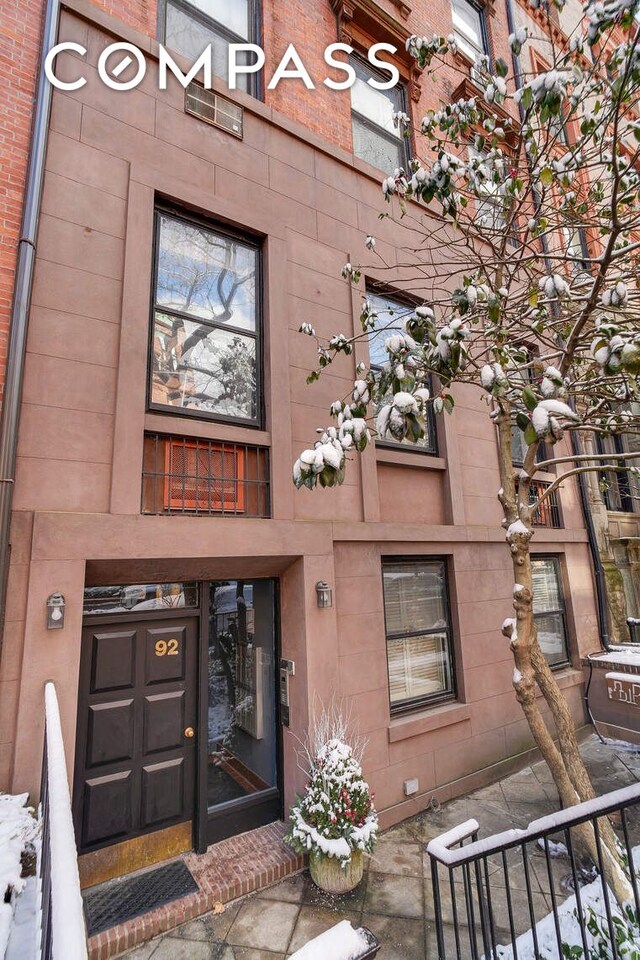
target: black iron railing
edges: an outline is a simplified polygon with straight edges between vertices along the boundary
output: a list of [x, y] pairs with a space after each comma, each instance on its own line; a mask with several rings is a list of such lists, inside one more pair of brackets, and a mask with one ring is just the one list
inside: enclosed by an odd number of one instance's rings
[[[635, 918], [640, 917], [639, 879], [633, 861], [633, 844], [640, 840], [640, 783], [534, 821], [525, 830], [513, 830], [478, 840], [479, 824], [473, 819], [431, 841], [428, 846], [438, 949], [437, 960], [523, 960], [573, 957], [583, 960], [604, 956], [617, 960], [632, 956], [621, 949], [620, 929], [625, 922], [637, 937]], [[614, 827], [622, 858], [629, 871], [629, 915], [622, 913], [604, 877], [611, 877], [602, 835], [604, 822]], [[595, 864], [583, 853], [584, 827], [592, 831], [596, 853]], [[601, 915], [593, 913], [594, 893], [588, 893], [586, 883], [597, 885]], [[576, 932], [575, 921], [579, 926], [578, 943], [570, 944], [569, 926]], [[575, 904], [562, 905], [570, 897], [575, 897]], [[594, 935], [604, 952], [594, 946]]]
[[87, 960], [87, 942], [79, 877], [68, 781], [58, 702], [54, 684], [50, 680], [45, 686], [45, 736], [41, 795], [42, 841], [38, 867], [41, 926], [39, 945], [39, 960]]
[[237, 442], [204, 440], [147, 433], [144, 442], [144, 454], [142, 484], [142, 514], [175, 514], [264, 518], [270, 515], [269, 450], [265, 448]]
[[[556, 489], [542, 503], [534, 512], [532, 516], [532, 526], [558, 529], [562, 528], [562, 522], [559, 502]], [[530, 491], [530, 504], [535, 503], [539, 498], [549, 487], [550, 483], [543, 481], [538, 481], [534, 480], [531, 484]]]

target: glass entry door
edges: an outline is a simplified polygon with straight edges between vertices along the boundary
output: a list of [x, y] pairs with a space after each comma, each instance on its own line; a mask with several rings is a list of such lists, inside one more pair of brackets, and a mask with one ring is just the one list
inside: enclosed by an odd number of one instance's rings
[[208, 815], [207, 839], [209, 843], [278, 819], [281, 815], [278, 782], [278, 733], [276, 705], [275, 584], [268, 580], [229, 580], [212, 582], [209, 587], [208, 635], [207, 772], [206, 780]]

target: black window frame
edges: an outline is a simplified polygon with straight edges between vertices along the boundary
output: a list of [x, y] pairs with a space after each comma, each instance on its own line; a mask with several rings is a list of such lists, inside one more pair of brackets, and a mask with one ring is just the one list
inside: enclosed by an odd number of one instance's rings
[[[635, 507], [628, 469], [613, 471], [602, 471], [597, 475], [607, 484], [602, 491], [602, 497], [607, 511], [629, 514], [635, 514], [639, 512]], [[595, 434], [596, 450], [598, 454], [610, 455], [613, 459], [626, 452], [621, 434], [612, 433], [606, 438], [613, 442], [614, 451], [606, 450], [603, 438], [599, 434]], [[611, 495], [613, 487], [621, 504], [619, 508], [614, 504]]]
[[[515, 459], [513, 455], [514, 438], [517, 432], [522, 436], [522, 432], [516, 424], [512, 424], [511, 458], [512, 466], [522, 468], [524, 464], [524, 458], [520, 460]], [[535, 459], [536, 463], [538, 463], [548, 459], [549, 450], [546, 442], [543, 440], [539, 443]], [[528, 355], [528, 362], [530, 363], [538, 357], [538, 349], [527, 343], [521, 345]], [[529, 367], [527, 370], [527, 380], [522, 379], [523, 388], [534, 383], [533, 371]]]
[[[356, 154], [353, 148], [353, 116], [373, 133], [381, 137], [389, 143], [400, 144], [403, 162], [399, 164], [407, 173], [412, 155], [410, 139], [402, 133], [399, 138], [390, 133], [360, 112], [354, 109], [351, 99], [350, 108], [352, 139], [352, 149], [354, 157], [379, 169], [376, 164], [367, 159]], [[369, 72], [372, 77], [383, 80], [387, 79], [383, 73], [377, 69], [355, 50], [347, 59], [350, 64], [356, 59]], [[393, 89], [400, 92], [400, 109], [407, 114], [409, 110], [406, 84], [401, 78]], [[381, 171], [389, 175], [393, 171]]]
[[[472, 9], [479, 15], [482, 44], [482, 52], [481, 56], [485, 56], [489, 58], [489, 65], [491, 70], [493, 66], [489, 34], [486, 11], [484, 5], [473, 0], [457, 0], [455, 1], [464, 4]], [[453, 0], [451, 0], [451, 5], [453, 33], [455, 38], [457, 32], [453, 23]], [[460, 54], [467, 60], [469, 59], [466, 51], [460, 50]]]
[[[157, 35], [158, 41], [166, 45], [166, 29], [167, 7], [172, 4], [183, 13], [199, 23], [208, 34], [214, 33], [228, 43], [253, 43], [262, 47], [262, 0], [247, 0], [248, 10], [249, 38], [244, 38], [230, 30], [220, 22], [209, 16], [187, 0], [158, 0], [158, 14]], [[247, 75], [248, 83], [248, 90], [242, 92], [260, 100], [264, 100], [263, 70]], [[214, 69], [213, 74], [225, 83], [224, 77], [216, 74]]]
[[[264, 391], [263, 387], [264, 353], [263, 279], [264, 255], [262, 239], [248, 232], [244, 232], [161, 202], [157, 202], [154, 207], [152, 284], [150, 295], [150, 309], [148, 347], [148, 362], [146, 392], [146, 410], [174, 417], [182, 417], [209, 422], [230, 424], [252, 429], [264, 429]], [[192, 322], [199, 321], [214, 329], [229, 331], [256, 341], [256, 418], [237, 417], [189, 408], [160, 404], [152, 400], [152, 375], [153, 371], [155, 316], [157, 312]], [[168, 216], [210, 231], [254, 249], [256, 253], [255, 309], [256, 315], [256, 330], [251, 331], [200, 318], [157, 304], [157, 286], [161, 216]]]
[[[580, 254], [584, 259], [575, 258], [570, 264], [571, 278], [574, 281], [584, 275], [591, 276], [590, 253], [586, 231], [584, 227], [579, 226], [574, 230], [574, 234], [577, 238], [580, 249]], [[567, 240], [565, 231], [569, 231], [569, 227], [563, 227], [563, 248], [568, 256], [574, 256], [570, 249], [572, 241], [571, 235]]]
[[[381, 556], [381, 570], [383, 597], [383, 610], [385, 629], [385, 655], [387, 670], [387, 686], [389, 707], [391, 718], [418, 711], [428, 707], [433, 707], [456, 701], [458, 697], [458, 690], [456, 660], [456, 646], [454, 641], [451, 611], [451, 596], [449, 584], [450, 566], [450, 558], [442, 555], [410, 556]], [[440, 564], [443, 572], [443, 602], [446, 618], [447, 650], [451, 683], [450, 689], [431, 695], [413, 698], [397, 704], [392, 703], [389, 671], [388, 640], [423, 636], [442, 633], [442, 628], [409, 632], [389, 632], [387, 628], [387, 614], [384, 587], [385, 567], [395, 564]]]
[[[429, 434], [433, 441], [429, 446], [387, 439], [375, 438], [375, 446], [404, 452], [413, 453], [425, 456], [435, 457], [439, 456], [439, 450], [436, 418], [433, 410], [433, 406], [430, 402], [427, 412], [427, 421]], [[395, 301], [409, 310], [414, 310], [418, 303], [405, 296], [400, 292], [378, 285], [369, 281], [365, 281], [365, 297], [376, 296]], [[383, 371], [380, 365], [370, 362], [370, 368], [374, 373]], [[433, 376], [429, 376], [428, 388], [433, 397]], [[375, 330], [368, 332], [367, 342], [368, 346], [372, 337], [376, 334]]]
[[562, 620], [564, 639], [564, 647], [566, 659], [552, 664], [547, 661], [549, 668], [553, 671], [565, 669], [571, 665], [571, 647], [568, 626], [568, 618], [561, 561], [561, 556], [557, 554], [541, 553], [531, 554], [532, 562], [537, 560], [550, 561], [553, 565], [557, 582], [559, 599], [561, 605], [560, 609], [551, 609], [532, 614], [537, 629], [537, 620], [542, 617], [550, 615], [559, 615]]

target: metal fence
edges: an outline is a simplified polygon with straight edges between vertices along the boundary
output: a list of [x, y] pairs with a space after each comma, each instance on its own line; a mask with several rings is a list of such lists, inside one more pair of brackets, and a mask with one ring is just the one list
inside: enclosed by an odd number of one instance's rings
[[[573, 957], [588, 959], [604, 956], [619, 960], [638, 955], [626, 953], [620, 946], [621, 919], [626, 919], [603, 877], [604, 842], [602, 835], [604, 822], [614, 826], [623, 861], [629, 865], [632, 910], [640, 918], [639, 882], [633, 860], [633, 844], [640, 842], [640, 784], [636, 784], [532, 822], [526, 829], [509, 831], [478, 840], [479, 824], [472, 819], [431, 841], [428, 847], [439, 960], [523, 960]], [[587, 894], [586, 883], [596, 884], [601, 910], [599, 925], [606, 953], [593, 950], [594, 922], [591, 910], [594, 895]], [[595, 865], [581, 850], [579, 826], [586, 824], [592, 830], [597, 854]], [[576, 931], [574, 920], [579, 926], [578, 943], [573, 943], [574, 953], [565, 939], [568, 922]], [[562, 905], [574, 895], [576, 904]]]
[[43, 960], [87, 960], [87, 944], [68, 781], [58, 702], [54, 684], [49, 681], [45, 686], [45, 736], [41, 798], [43, 833], [38, 869], [40, 897], [41, 929], [39, 956]]

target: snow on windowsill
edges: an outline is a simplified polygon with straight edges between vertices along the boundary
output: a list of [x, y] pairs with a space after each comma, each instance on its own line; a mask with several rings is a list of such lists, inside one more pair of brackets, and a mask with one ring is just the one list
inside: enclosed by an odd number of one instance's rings
[[640, 650], [637, 646], [631, 647], [620, 646], [604, 652], [592, 655], [587, 660], [595, 665], [604, 666], [611, 663], [624, 664], [640, 669]]

